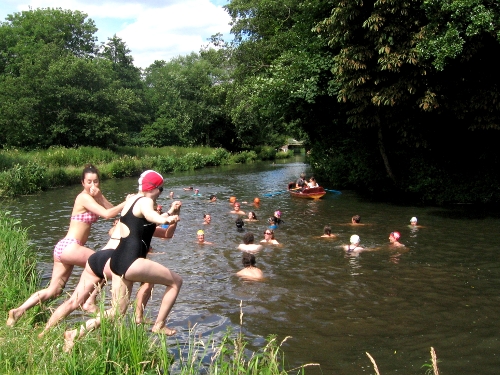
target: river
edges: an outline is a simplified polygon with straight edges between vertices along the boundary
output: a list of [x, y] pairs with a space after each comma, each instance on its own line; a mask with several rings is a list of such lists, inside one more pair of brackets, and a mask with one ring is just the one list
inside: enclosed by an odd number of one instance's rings
[[[374, 374], [367, 352], [374, 357], [382, 374], [424, 374], [431, 345], [436, 350], [441, 372], [445, 374], [498, 374], [500, 347], [498, 339], [500, 307], [498, 292], [500, 277], [499, 261], [500, 239], [496, 237], [500, 221], [500, 216], [462, 204], [444, 208], [383, 203], [364, 200], [354, 192], [329, 193], [319, 200], [297, 199], [283, 192], [267, 198], [264, 194], [281, 191], [303, 171], [310, 175], [309, 167], [298, 159], [281, 163], [262, 162], [249, 165], [209, 168], [198, 171], [165, 175], [165, 190], [158, 200], [166, 209], [169, 205], [168, 192], [172, 191], [183, 203], [180, 222], [173, 240], [152, 239], [156, 253], [152, 258], [179, 273], [184, 279], [183, 287], [169, 319], [169, 326], [181, 331], [171, 342], [184, 342], [192, 325], [205, 338], [220, 338], [229, 327], [239, 330], [241, 300], [243, 307], [243, 331], [250, 342], [250, 349], [262, 346], [268, 334], [276, 334], [279, 341], [291, 336], [283, 345], [288, 368], [308, 363], [319, 363], [321, 367], [308, 367], [305, 374]], [[38, 252], [44, 285], [51, 278], [53, 246], [66, 232], [74, 199], [82, 186], [72, 186], [18, 199], [10, 209], [29, 227], [29, 236]], [[241, 254], [236, 248], [245, 233], [237, 231], [229, 202], [231, 196], [250, 203], [258, 196], [261, 201], [259, 208], [242, 203], [242, 211], [254, 211], [260, 221], [245, 223], [244, 230], [253, 232], [258, 240], [262, 239], [268, 217], [276, 210], [281, 210], [284, 222], [275, 233], [280, 246], [268, 246], [255, 257], [266, 278], [263, 282], [244, 282], [233, 275], [241, 268]], [[137, 190], [137, 179], [105, 180], [101, 189], [111, 202], [118, 203], [128, 194]], [[93, 226], [88, 246], [98, 250], [106, 243], [111, 220], [101, 220]], [[377, 250], [361, 253], [358, 257], [347, 256], [342, 247], [352, 234], [358, 234], [364, 247]], [[391, 231], [399, 231], [405, 248], [400, 252], [390, 248], [388, 237]], [[147, 315], [155, 318], [162, 290], [157, 290], [147, 308]], [[206, 240], [214, 244], [201, 246], [196, 243], [196, 231], [204, 228]], [[337, 239], [319, 238], [325, 225], [330, 225]], [[189, 186], [199, 187], [202, 197], [194, 197], [182, 188]], [[359, 214], [363, 225], [354, 227], [348, 224], [353, 214]], [[81, 270], [77, 268], [66, 289], [71, 292]], [[416, 230], [408, 226], [411, 216], [417, 216], [421, 227]], [[203, 226], [203, 213], [211, 213], [213, 223]], [[217, 194], [217, 203], [208, 203], [209, 194]], [[84, 318], [76, 311], [71, 317], [75, 322]]]

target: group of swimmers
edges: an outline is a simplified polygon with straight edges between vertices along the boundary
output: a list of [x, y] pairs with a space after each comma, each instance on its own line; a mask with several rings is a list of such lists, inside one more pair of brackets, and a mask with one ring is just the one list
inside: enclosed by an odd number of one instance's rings
[[[57, 243], [54, 249], [52, 278], [48, 287], [33, 294], [20, 306], [9, 311], [6, 324], [12, 327], [29, 308], [60, 295], [73, 271], [75, 265], [84, 268], [78, 284], [72, 296], [55, 310], [40, 337], [63, 318], [80, 306], [86, 311], [96, 311], [95, 299], [99, 286], [107, 279], [112, 279], [112, 305], [103, 315], [108, 318], [113, 318], [116, 313], [123, 314], [127, 309], [134, 282], [141, 282], [141, 287], [137, 295], [137, 319], [141, 322], [143, 310], [150, 296], [153, 285], [158, 284], [166, 286], [161, 304], [152, 332], [168, 335], [174, 335], [176, 331], [167, 327], [165, 322], [182, 286], [182, 277], [161, 264], [145, 258], [148, 253], [153, 235], [170, 238], [180, 218], [179, 214], [181, 205], [179, 201], [174, 202], [167, 213], [160, 213], [155, 210], [155, 202], [163, 190], [163, 178], [157, 171], [149, 170], [142, 173], [139, 179], [139, 188], [137, 194], [129, 194], [125, 201], [116, 206], [112, 205], [101, 192], [99, 172], [95, 166], [88, 164], [83, 170], [81, 180], [83, 189], [76, 198], [70, 219], [69, 229], [65, 237]], [[112, 229], [110, 239], [103, 250], [96, 252], [85, 246], [93, 224], [101, 217], [108, 219], [116, 217], [120, 213], [120, 218]], [[74, 344], [74, 340], [100, 325], [101, 316], [88, 320], [82, 327], [64, 332], [65, 350], [70, 351]]]
[[[370, 251], [377, 250], [377, 248], [365, 248], [360, 245], [361, 240], [359, 235], [353, 234], [350, 238], [350, 245], [344, 245], [343, 247], [347, 254], [352, 255], [359, 255], [360, 252], [365, 251]], [[392, 231], [389, 235], [388, 239], [391, 247], [394, 248], [399, 248], [406, 246], [400, 242], [401, 237], [401, 233], [397, 231]], [[333, 234], [330, 226], [325, 226], [323, 232], [322, 238], [336, 238], [337, 236]], [[422, 227], [418, 223], [418, 219], [415, 217], [410, 218], [410, 227], [415, 229]], [[361, 217], [358, 215], [354, 215], [351, 219], [351, 225], [355, 226], [357, 225], [361, 225]]]

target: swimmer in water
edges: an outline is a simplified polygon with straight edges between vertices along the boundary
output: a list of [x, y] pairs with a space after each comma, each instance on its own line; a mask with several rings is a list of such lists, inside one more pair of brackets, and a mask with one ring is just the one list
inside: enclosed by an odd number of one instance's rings
[[331, 227], [329, 226], [325, 226], [324, 229], [324, 234], [320, 237], [325, 238], [336, 238], [336, 235], [331, 233]]
[[364, 248], [358, 245], [360, 244], [360, 237], [357, 235], [352, 235], [350, 238], [350, 245], [346, 245], [344, 248], [347, 254], [357, 254], [365, 249]]
[[405, 245], [400, 243], [399, 240], [401, 238], [401, 234], [398, 232], [391, 232], [389, 236], [389, 240], [392, 247], [404, 247]]
[[206, 212], [203, 216], [203, 220], [204, 220], [203, 224], [206, 225], [211, 223], [211, 215], [207, 213]]
[[203, 230], [198, 230], [197, 233], [197, 243], [200, 245], [209, 245], [213, 244], [213, 243], [205, 241], [205, 235]]
[[235, 202], [234, 205], [234, 209], [231, 211], [230, 212], [231, 214], [246, 215], [246, 213], [240, 209], [241, 206], [239, 202]]
[[244, 243], [239, 245], [238, 249], [245, 252], [255, 252], [259, 251], [263, 248], [262, 245], [258, 244], [254, 244], [254, 237], [253, 233], [249, 232], [244, 235], [243, 240]]
[[249, 212], [248, 214], [248, 218], [244, 220], [248, 222], [258, 221], [257, 217], [255, 213], [256, 212]]
[[264, 239], [260, 241], [262, 243], [278, 245], [280, 243], [275, 239], [274, 234], [274, 230], [270, 229], [266, 229], [264, 233]]
[[244, 268], [235, 274], [245, 280], [254, 281], [262, 280], [264, 276], [262, 271], [259, 268], [255, 267], [256, 260], [254, 254], [252, 254], [245, 252], [242, 257], [242, 261]]

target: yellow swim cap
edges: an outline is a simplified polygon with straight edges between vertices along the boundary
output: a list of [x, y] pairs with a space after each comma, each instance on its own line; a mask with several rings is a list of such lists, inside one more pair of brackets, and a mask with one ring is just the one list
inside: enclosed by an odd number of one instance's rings
[[197, 235], [204, 235], [204, 231], [202, 230], [198, 230], [197, 233]]

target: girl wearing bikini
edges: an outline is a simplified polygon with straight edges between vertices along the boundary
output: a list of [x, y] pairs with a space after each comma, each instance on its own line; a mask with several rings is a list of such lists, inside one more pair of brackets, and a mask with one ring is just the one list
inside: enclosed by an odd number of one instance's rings
[[[76, 197], [70, 221], [70, 225], [66, 236], [55, 245], [53, 256], [54, 262], [51, 280], [48, 287], [33, 294], [19, 307], [9, 311], [7, 325], [12, 327], [22, 315], [29, 309], [38, 304], [61, 294], [75, 266], [85, 267], [87, 259], [95, 252], [85, 246], [93, 223], [97, 221], [99, 216], [108, 219], [112, 218], [119, 214], [125, 205], [125, 201], [115, 207], [108, 201], [99, 189], [100, 178], [97, 168], [90, 164], [83, 169], [81, 180], [84, 190]], [[92, 300], [87, 305], [88, 310], [96, 309]]]
[[[141, 282], [164, 285], [166, 287], [156, 321], [151, 332], [165, 334], [169, 336], [175, 334], [176, 330], [166, 327], [165, 321], [176, 299], [182, 285], [182, 277], [158, 263], [145, 258], [149, 248], [147, 244], [151, 239], [157, 224], [173, 224], [179, 220], [178, 215], [168, 216], [168, 214], [159, 215], [154, 209], [155, 201], [163, 190], [163, 177], [155, 171], [149, 170], [142, 174], [139, 180], [139, 193], [129, 199], [122, 211], [120, 224], [121, 241], [110, 257], [110, 268], [112, 272], [112, 284], [113, 306], [105, 312], [104, 316], [113, 318], [118, 308], [120, 314], [125, 314], [134, 282]], [[65, 332], [65, 351], [69, 351], [73, 347], [75, 338], [83, 336], [87, 332], [96, 328], [100, 325], [100, 316], [86, 322], [85, 327]]]

